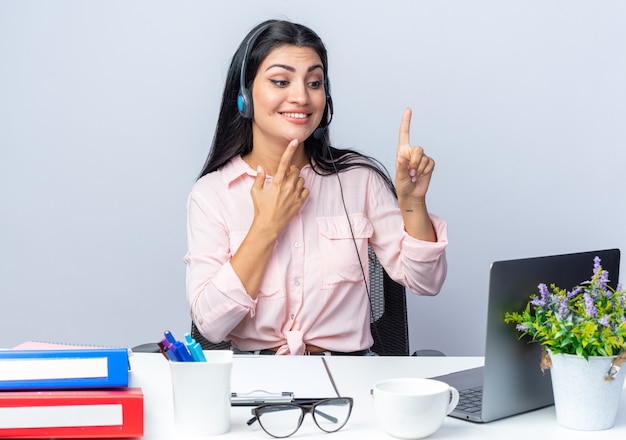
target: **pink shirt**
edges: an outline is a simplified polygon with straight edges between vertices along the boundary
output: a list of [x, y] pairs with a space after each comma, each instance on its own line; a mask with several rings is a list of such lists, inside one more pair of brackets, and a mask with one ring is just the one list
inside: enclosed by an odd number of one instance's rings
[[[353, 239], [343, 207], [337, 175], [319, 176], [307, 165], [300, 171], [310, 194], [299, 214], [294, 217], [278, 239], [256, 300], [250, 297], [229, 262], [245, 237], [253, 219], [253, 202], [249, 193], [257, 172], [237, 156], [220, 170], [203, 176], [192, 188], [188, 201], [188, 251], [184, 258], [187, 268], [187, 297], [192, 318], [203, 335], [214, 343], [230, 338], [234, 347], [245, 350], [280, 347], [278, 354], [303, 354], [306, 343], [333, 351], [350, 352], [368, 348], [374, 343], [370, 331], [369, 302]], [[436, 295], [442, 286], [446, 275], [447, 224], [443, 219], [430, 215], [439, 241], [432, 243], [411, 238], [404, 230], [402, 217], [396, 200], [376, 172], [359, 167], [339, 173], [347, 207], [364, 271], [368, 275], [367, 246], [371, 246], [390, 277], [417, 294]]]

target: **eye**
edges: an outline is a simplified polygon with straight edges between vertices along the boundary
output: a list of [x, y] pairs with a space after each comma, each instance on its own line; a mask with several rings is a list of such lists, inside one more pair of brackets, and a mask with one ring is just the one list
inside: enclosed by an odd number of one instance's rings
[[323, 86], [323, 82], [318, 80], [319, 81], [313, 81], [308, 83], [309, 85], [312, 89], [317, 89]]
[[270, 81], [275, 85], [278, 87], [286, 87], [289, 83], [288, 81], [284, 80], [279, 80], [271, 79]]

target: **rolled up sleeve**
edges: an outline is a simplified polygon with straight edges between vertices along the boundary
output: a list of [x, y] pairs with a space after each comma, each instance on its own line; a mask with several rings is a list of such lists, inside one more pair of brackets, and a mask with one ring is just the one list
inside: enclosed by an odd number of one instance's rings
[[223, 341], [233, 328], [247, 315], [255, 316], [256, 302], [247, 293], [242, 283], [230, 264], [229, 237], [227, 231], [216, 219], [215, 211], [208, 215], [209, 204], [199, 194], [192, 191], [188, 199], [187, 208], [187, 231], [188, 251], [183, 260], [186, 265], [186, 290], [190, 316], [202, 334], [210, 341], [217, 342]]

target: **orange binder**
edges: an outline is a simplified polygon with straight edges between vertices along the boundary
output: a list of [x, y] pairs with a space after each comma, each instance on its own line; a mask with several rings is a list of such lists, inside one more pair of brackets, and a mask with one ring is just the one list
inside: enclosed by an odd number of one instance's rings
[[0, 438], [102, 438], [139, 437], [143, 436], [144, 427], [143, 394], [141, 388], [119, 388], [117, 389], [82, 390], [12, 391], [0, 391]]

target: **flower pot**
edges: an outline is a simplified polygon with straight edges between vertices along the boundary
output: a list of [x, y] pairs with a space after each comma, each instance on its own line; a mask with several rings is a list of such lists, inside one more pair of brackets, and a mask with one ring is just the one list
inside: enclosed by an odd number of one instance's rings
[[615, 357], [591, 357], [587, 360], [580, 356], [565, 354], [556, 354], [550, 353], [551, 363], [550, 367], [555, 405], [557, 422], [562, 427], [579, 430], [601, 430], [608, 429], [614, 426], [626, 373], [626, 368], [622, 368], [612, 380], [606, 380], [605, 378]]

